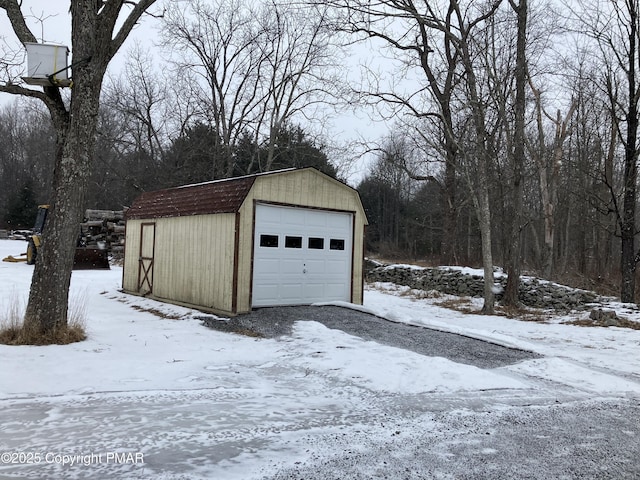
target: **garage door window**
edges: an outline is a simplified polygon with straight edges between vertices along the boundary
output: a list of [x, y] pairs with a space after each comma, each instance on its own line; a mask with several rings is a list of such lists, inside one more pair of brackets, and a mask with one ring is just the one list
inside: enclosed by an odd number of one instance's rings
[[302, 237], [294, 236], [286, 236], [285, 239], [285, 248], [302, 248]]
[[260, 247], [264, 247], [277, 248], [278, 246], [278, 236], [276, 235], [270, 235], [262, 234], [260, 237]]
[[324, 249], [324, 238], [310, 237], [308, 240], [308, 247], [309, 249], [320, 250]]
[[330, 250], [344, 250], [345, 248], [345, 240], [343, 239], [331, 239], [330, 242]]

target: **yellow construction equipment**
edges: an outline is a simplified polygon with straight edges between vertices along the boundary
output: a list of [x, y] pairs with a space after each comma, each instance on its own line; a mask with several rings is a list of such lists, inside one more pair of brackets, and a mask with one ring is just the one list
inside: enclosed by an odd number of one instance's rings
[[[26, 253], [21, 254], [19, 257], [9, 256], [2, 260], [6, 262], [25, 262], [30, 265], [35, 264], [42, 242], [42, 237], [49, 209], [49, 205], [39, 205], [35, 225], [29, 238]], [[74, 269], [109, 269], [107, 249], [93, 248], [82, 246], [77, 246], [74, 257]]]
[[26, 253], [22, 253], [20, 257], [15, 257], [11, 255], [8, 256], [3, 259], [4, 262], [16, 262], [14, 263], [21, 262], [27, 262]]

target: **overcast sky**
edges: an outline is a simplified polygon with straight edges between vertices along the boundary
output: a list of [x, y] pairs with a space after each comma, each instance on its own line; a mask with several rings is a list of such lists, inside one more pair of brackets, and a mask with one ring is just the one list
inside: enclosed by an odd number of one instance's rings
[[[71, 49], [71, 18], [69, 12], [69, 3], [47, 0], [23, 0], [22, 10], [25, 14], [26, 23], [37, 38], [39, 42], [66, 45]], [[356, 141], [364, 137], [371, 140], [376, 140], [387, 133], [386, 123], [380, 122], [373, 122], [364, 111], [356, 114], [350, 113], [337, 117], [329, 134], [333, 138]], [[154, 48], [153, 40], [158, 36], [157, 29], [159, 20], [150, 16], [144, 16], [110, 64], [107, 75], [117, 76], [125, 64], [128, 50], [137, 42], [148, 45], [150, 50], [158, 52], [160, 47]], [[13, 33], [6, 15], [2, 12], [0, 16], [0, 39], [2, 50], [20, 50], [21, 46]], [[365, 160], [354, 164], [348, 173], [348, 179], [351, 184], [357, 184], [364, 175], [368, 161]], [[0, 106], [13, 102], [17, 98], [13, 95], [0, 93]], [[73, 51], [68, 58], [71, 64]], [[25, 74], [26, 72], [26, 57], [25, 59]]]
[[[28, 26], [37, 38], [39, 42], [65, 45], [71, 49], [71, 17], [69, 13], [69, 3], [49, 0], [23, 0], [22, 9]], [[116, 73], [123, 67], [127, 49], [137, 41], [151, 44], [156, 35], [156, 27], [159, 20], [150, 16], [144, 16], [127, 40], [110, 65], [110, 73]], [[3, 11], [0, 15], [0, 32], [4, 32], [0, 37], [9, 48], [19, 48], [19, 44], [12, 31], [6, 16]], [[0, 99], [6, 94], [0, 94]]]

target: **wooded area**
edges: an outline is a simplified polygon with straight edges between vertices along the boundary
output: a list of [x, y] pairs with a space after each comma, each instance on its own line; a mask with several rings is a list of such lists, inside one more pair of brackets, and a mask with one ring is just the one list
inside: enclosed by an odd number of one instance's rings
[[[356, 156], [365, 155], [371, 160], [357, 186], [368, 215], [367, 251], [385, 258], [419, 260], [432, 264], [484, 265], [487, 279], [495, 263], [517, 279], [522, 269], [590, 288], [613, 289], [626, 301], [634, 301], [636, 266], [640, 258], [636, 243], [638, 128], [639, 1], [582, 0], [565, 5], [528, 0], [444, 0], [437, 2], [342, 0], [294, 5], [285, 2], [213, 1], [171, 2], [158, 24], [160, 42], [149, 51], [140, 46], [130, 50], [126, 68], [103, 85], [91, 174], [83, 208], [121, 210], [143, 191], [294, 166], [313, 166], [341, 179]], [[25, 98], [0, 109], [0, 227], [29, 226], [29, 209], [50, 200], [57, 137], [49, 113]], [[359, 108], [375, 119], [387, 119], [388, 133], [363, 145], [345, 145], [327, 135], [326, 120], [336, 111]], [[19, 77], [4, 54], [5, 83]], [[356, 65], [354, 52], [362, 44], [369, 53]], [[488, 280], [485, 303], [494, 283]]]

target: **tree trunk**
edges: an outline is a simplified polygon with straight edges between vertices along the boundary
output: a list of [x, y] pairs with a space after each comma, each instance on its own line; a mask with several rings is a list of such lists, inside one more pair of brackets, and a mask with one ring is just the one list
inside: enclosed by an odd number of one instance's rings
[[520, 306], [519, 298], [521, 241], [522, 208], [523, 198], [522, 173], [525, 160], [524, 136], [525, 124], [525, 108], [526, 104], [525, 89], [527, 73], [526, 68], [526, 40], [528, 7], [527, 0], [520, 0], [518, 6], [511, 2], [512, 9], [517, 13], [517, 36], [515, 82], [516, 83], [514, 143], [512, 155], [513, 173], [512, 198], [512, 206], [508, 229], [509, 233], [507, 248], [507, 282], [502, 303], [509, 306]]
[[[73, 86], [69, 111], [65, 106], [57, 86], [45, 87], [43, 93], [11, 85], [0, 85], [0, 90], [14, 94], [39, 98], [48, 106], [56, 132], [57, 140], [52, 197], [40, 255], [33, 274], [29, 302], [25, 313], [24, 326], [44, 333], [67, 326], [68, 301], [74, 252], [84, 208], [84, 199], [91, 167], [94, 146], [101, 86], [108, 63], [121, 46], [141, 16], [156, 0], [144, 0], [124, 2], [97, 2], [90, 0], [71, 0], [71, 16], [72, 50], [74, 54]], [[14, 33], [22, 44], [37, 41], [26, 25], [19, 2], [1, 2], [0, 8], [7, 13]], [[120, 21], [120, 12], [125, 3], [129, 9], [127, 16]], [[118, 22], [119, 30], [113, 30]]]
[[[491, 234], [491, 214], [488, 189], [486, 181], [481, 183], [478, 195], [478, 218], [481, 232], [482, 254], [484, 277], [484, 301], [482, 309], [482, 313], [487, 314], [493, 314], [495, 305], [494, 279]], [[486, 180], [486, 167], [481, 167], [485, 172], [483, 175]]]
[[551, 279], [553, 271], [555, 248], [555, 210], [557, 203], [557, 181], [555, 175], [548, 165], [543, 152], [541, 152], [538, 158], [539, 178], [539, 186], [542, 204], [543, 222], [543, 233], [544, 245], [542, 251], [542, 271], [544, 279]]
[[635, 78], [637, 39], [637, 19], [638, 13], [635, 8], [635, 2], [629, 2], [629, 9], [630, 19], [629, 23], [628, 68], [627, 74], [628, 78], [628, 114], [626, 118], [627, 128], [625, 147], [623, 213], [621, 228], [621, 272], [622, 276], [621, 293], [621, 301], [630, 303], [635, 301], [635, 274], [636, 270], [635, 247], [635, 223], [637, 176], [637, 135], [639, 123], [638, 114], [638, 94]]
[[100, 83], [96, 84], [92, 73], [96, 68], [89, 70], [85, 65], [83, 74], [77, 72], [84, 67], [77, 67], [72, 97], [71, 113], [68, 125], [59, 125], [57, 129], [63, 137], [63, 143], [56, 157], [53, 194], [46, 227], [43, 236], [43, 245], [34, 270], [28, 304], [25, 314], [25, 326], [45, 331], [66, 326], [69, 292], [73, 261], [79, 230], [79, 224], [82, 220], [85, 206], [84, 201], [88, 180], [90, 176], [98, 114]]
[[[491, 211], [489, 193], [488, 169], [489, 155], [487, 149], [487, 131], [484, 107], [478, 92], [478, 82], [476, 77], [467, 37], [464, 41], [460, 42], [460, 52], [466, 75], [466, 83], [472, 115], [474, 131], [473, 156], [477, 159], [475, 176], [476, 186], [473, 195], [481, 233], [482, 256], [484, 275], [484, 302], [481, 313], [493, 315], [495, 304], [491, 223]], [[473, 182], [469, 177], [469, 185], [474, 191]], [[471, 178], [471, 171], [467, 175]]]
[[635, 301], [635, 273], [636, 269], [635, 252], [635, 216], [636, 188], [635, 183], [637, 179], [637, 168], [635, 164], [635, 154], [633, 161], [625, 160], [625, 187], [624, 192], [623, 221], [621, 227], [621, 271], [622, 275], [621, 294], [621, 301], [627, 303], [631, 303]]
[[456, 194], [457, 148], [452, 139], [446, 140], [446, 157], [445, 174], [443, 194], [444, 206], [444, 212], [443, 233], [441, 245], [441, 263], [449, 265], [456, 263], [456, 234], [458, 215], [458, 210]]

